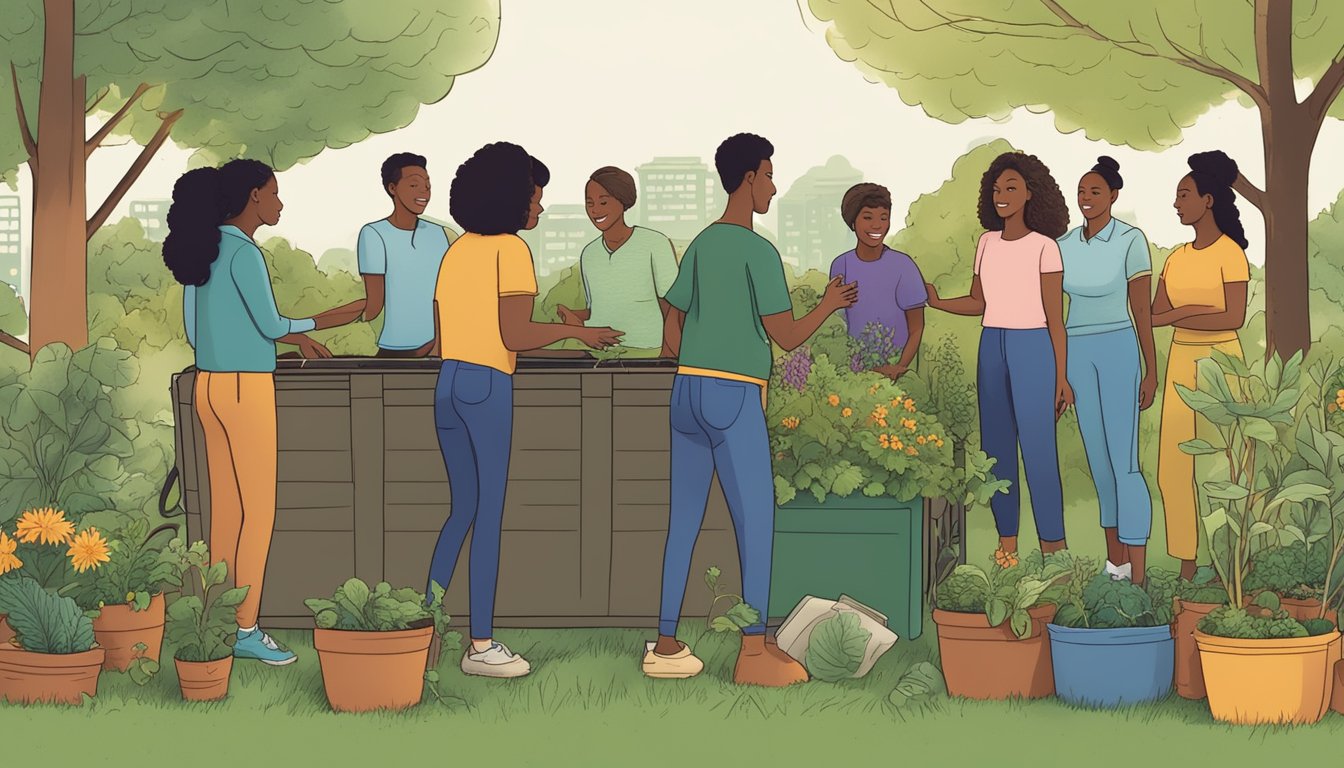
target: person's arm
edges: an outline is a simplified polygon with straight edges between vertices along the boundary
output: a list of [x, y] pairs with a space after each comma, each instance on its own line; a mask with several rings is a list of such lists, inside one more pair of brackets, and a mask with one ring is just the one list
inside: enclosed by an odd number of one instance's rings
[[918, 353], [924, 329], [924, 306], [919, 306], [904, 311], [908, 329], [908, 339], [899, 361], [891, 372], [898, 377], [908, 371]]
[[385, 275], [364, 274], [362, 278], [365, 291], [365, 298], [360, 319], [366, 322], [371, 322], [383, 311], [385, 299]]
[[194, 350], [196, 346], [195, 338], [196, 326], [196, 296], [197, 286], [187, 284], [184, 288], [183, 300], [184, 328], [187, 342]]
[[267, 269], [260, 250], [252, 245], [240, 250], [232, 260], [230, 270], [233, 281], [251, 318], [260, 333], [271, 341], [279, 341], [291, 334], [301, 334], [316, 329], [316, 324], [311, 318], [295, 320], [280, 315], [276, 304]]
[[515, 352], [521, 352], [540, 349], [567, 339], [577, 339], [593, 347], [604, 348], [619, 342], [621, 332], [605, 328], [592, 328], [562, 324], [538, 323], [532, 320], [535, 296], [523, 295], [500, 296], [500, 326], [502, 339], [506, 348]]
[[356, 321], [366, 310], [366, 299], [359, 299], [325, 311], [313, 317], [316, 329], [320, 330], [344, 325]]
[[1152, 404], [1157, 382], [1157, 368], [1151, 300], [1151, 274], [1144, 274], [1133, 277], [1128, 283], [1128, 299], [1135, 326], [1143, 362], [1144, 373], [1140, 388], [1140, 409], [1145, 409]]
[[980, 316], [984, 314], [985, 302], [979, 274], [973, 276], [970, 294], [953, 298], [943, 298], [938, 295], [936, 287], [931, 284], [926, 284], [926, 289], [929, 297], [928, 306], [952, 314], [963, 316]]
[[837, 311], [851, 306], [857, 298], [857, 286], [853, 284], [844, 284], [838, 277], [831, 280], [817, 306], [801, 318], [794, 318], [792, 310], [774, 313], [762, 317], [763, 326], [772, 340], [785, 351], [791, 351], [806, 342], [820, 327], [830, 315]]
[[899, 361], [888, 371], [878, 370], [894, 379], [904, 374], [913, 364], [921, 343], [924, 327], [924, 309], [928, 302], [929, 298], [922, 274], [911, 258], [908, 263], [908, 271], [898, 280], [895, 298], [898, 307], [904, 314], [907, 327], [907, 339]]
[[1182, 318], [1173, 323], [1179, 328], [1195, 330], [1214, 331], [1240, 330], [1245, 322], [1247, 308], [1248, 282], [1224, 283], [1224, 308], [1212, 308], [1214, 312], [1203, 312]]
[[1064, 326], [1063, 307], [1063, 271], [1040, 274], [1040, 281], [1047, 326], [1053, 349], [1056, 369], [1056, 417], [1061, 416], [1066, 408], [1072, 404], [1073, 394], [1066, 377], [1067, 363], [1067, 339]]

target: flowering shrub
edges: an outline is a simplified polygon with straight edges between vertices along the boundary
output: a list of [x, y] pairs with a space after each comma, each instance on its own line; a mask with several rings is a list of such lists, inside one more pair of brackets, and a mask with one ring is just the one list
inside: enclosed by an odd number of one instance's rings
[[967, 494], [983, 495], [1007, 486], [989, 476], [985, 457], [978, 457], [967, 471], [953, 465], [951, 440], [935, 416], [924, 412], [904, 390], [883, 375], [838, 368], [824, 355], [813, 358], [809, 349], [802, 347], [781, 359], [769, 393], [767, 417], [770, 426], [777, 502], [783, 505], [805, 491], [822, 501], [829, 495], [844, 497], [860, 491], [869, 497], [890, 497], [905, 500], [919, 496], [963, 499]]
[[903, 349], [895, 344], [893, 329], [879, 323], [870, 323], [865, 326], [860, 336], [853, 344], [854, 349], [850, 357], [850, 370], [855, 373], [873, 370], [898, 363]]
[[12, 534], [0, 526], [0, 577], [11, 573], [31, 578], [44, 588], [53, 591], [70, 587], [79, 575], [86, 574], [89, 579], [95, 578], [97, 569], [110, 560], [109, 543], [97, 529], [90, 527], [76, 533], [75, 525], [66, 518], [63, 511], [49, 508], [27, 510], [15, 522]]

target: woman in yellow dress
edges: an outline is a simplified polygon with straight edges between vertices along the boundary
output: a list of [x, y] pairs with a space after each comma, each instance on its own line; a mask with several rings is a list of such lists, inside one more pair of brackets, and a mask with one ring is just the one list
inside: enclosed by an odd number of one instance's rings
[[1158, 482], [1165, 513], [1168, 553], [1182, 561], [1181, 576], [1189, 580], [1195, 573], [1199, 526], [1194, 456], [1181, 452], [1179, 444], [1196, 438], [1198, 415], [1184, 403], [1174, 386], [1180, 384], [1192, 389], [1197, 387], [1196, 363], [1217, 349], [1234, 356], [1242, 355], [1237, 332], [1245, 322], [1249, 266], [1245, 252], [1247, 245], [1232, 186], [1238, 176], [1237, 164], [1220, 150], [1192, 155], [1188, 161], [1191, 171], [1179, 182], [1174, 205], [1181, 222], [1193, 228], [1194, 240], [1177, 248], [1168, 258], [1161, 273], [1152, 308], [1153, 327], [1172, 326], [1174, 331], [1167, 363], [1159, 439]]

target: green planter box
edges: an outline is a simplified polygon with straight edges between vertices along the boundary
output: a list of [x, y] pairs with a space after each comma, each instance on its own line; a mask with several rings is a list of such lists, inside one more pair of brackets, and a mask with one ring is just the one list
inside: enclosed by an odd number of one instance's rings
[[888, 616], [890, 628], [903, 639], [915, 639], [921, 634], [923, 614], [924, 499], [918, 498], [902, 502], [887, 498], [869, 498], [857, 494], [843, 498], [831, 496], [821, 503], [808, 494], [776, 508], [773, 563], [769, 616], [785, 617], [806, 594], [833, 600], [844, 593]]

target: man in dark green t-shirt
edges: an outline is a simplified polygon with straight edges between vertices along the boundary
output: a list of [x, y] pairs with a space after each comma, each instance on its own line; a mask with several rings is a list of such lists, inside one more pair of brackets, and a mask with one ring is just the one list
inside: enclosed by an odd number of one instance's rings
[[810, 337], [830, 314], [855, 303], [858, 288], [833, 279], [815, 310], [795, 320], [783, 266], [775, 246], [752, 230], [753, 215], [767, 213], [774, 192], [771, 142], [752, 134], [739, 134], [724, 141], [716, 152], [715, 165], [729, 198], [723, 218], [707, 227], [690, 245], [665, 299], [669, 304], [669, 346], [680, 362], [670, 402], [671, 447], [670, 520], [664, 563], [659, 638], [647, 648], [643, 663], [644, 674], [657, 678], [688, 678], [700, 673], [704, 664], [675, 638], [694, 546], [702, 523], [711, 482], [716, 470], [731, 514], [739, 547], [745, 601], [762, 613], [757, 623], [745, 629], [733, 680], [740, 684], [783, 686], [808, 680], [806, 670], [765, 637], [773, 540], [774, 488], [763, 396], [773, 367], [771, 341], [790, 351]]

